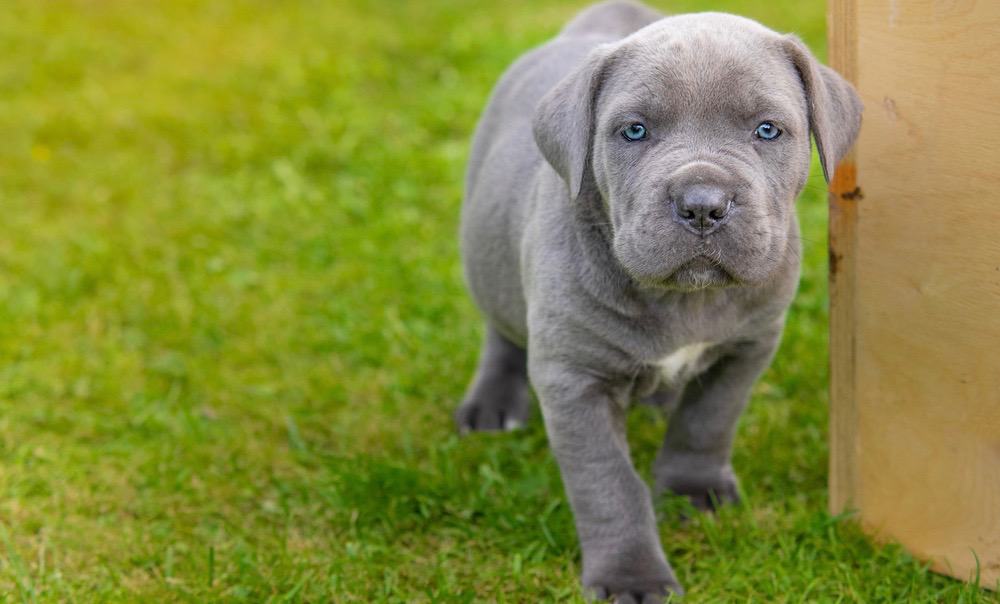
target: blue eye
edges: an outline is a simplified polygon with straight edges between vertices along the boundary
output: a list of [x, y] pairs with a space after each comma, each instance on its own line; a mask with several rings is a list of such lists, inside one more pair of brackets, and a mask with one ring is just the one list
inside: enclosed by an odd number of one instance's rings
[[782, 132], [778, 127], [771, 122], [765, 121], [758, 125], [755, 131], [755, 135], [759, 138], [765, 140], [773, 140], [779, 137]]
[[646, 138], [647, 132], [645, 126], [640, 123], [634, 123], [625, 127], [622, 133], [625, 138], [630, 141], [637, 141]]

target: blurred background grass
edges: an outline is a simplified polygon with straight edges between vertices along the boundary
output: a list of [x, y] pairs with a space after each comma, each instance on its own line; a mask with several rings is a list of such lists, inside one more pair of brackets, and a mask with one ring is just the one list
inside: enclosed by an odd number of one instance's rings
[[[178, 1], [164, 2], [18, 0], [6, 3], [0, 25], [0, 132], [0, 354], [0, 602], [176, 601], [499, 602], [577, 601], [578, 552], [569, 511], [537, 417], [525, 433], [456, 438], [449, 417], [474, 364], [481, 324], [462, 286], [455, 234], [468, 139], [493, 82], [515, 56], [552, 35], [581, 4], [548, 0], [465, 2]], [[682, 527], [668, 516], [662, 525], [664, 542], [692, 602], [909, 602], [978, 601], [987, 595], [930, 573], [895, 547], [872, 547], [850, 524], [826, 515], [826, 364], [825, 195], [817, 171], [799, 206], [806, 242], [804, 278], [779, 357], [760, 385], [741, 429], [735, 462], [747, 491], [747, 505]], [[672, 12], [710, 9], [737, 12], [801, 36], [823, 56], [824, 4], [791, 0], [680, 0], [657, 5]], [[651, 411], [638, 409], [630, 425], [638, 464], [645, 472], [664, 427]]]

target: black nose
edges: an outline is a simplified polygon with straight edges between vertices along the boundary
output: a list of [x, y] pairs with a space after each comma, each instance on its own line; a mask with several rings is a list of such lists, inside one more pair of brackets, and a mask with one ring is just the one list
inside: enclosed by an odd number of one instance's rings
[[695, 184], [686, 187], [676, 195], [672, 197], [675, 215], [679, 222], [689, 229], [699, 234], [706, 235], [720, 227], [728, 217], [735, 194], [731, 191], [717, 186], [700, 184]]

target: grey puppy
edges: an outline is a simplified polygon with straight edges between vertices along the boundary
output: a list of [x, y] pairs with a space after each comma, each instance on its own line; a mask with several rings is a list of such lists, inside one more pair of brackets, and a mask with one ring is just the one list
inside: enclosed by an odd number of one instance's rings
[[529, 380], [539, 399], [546, 429], [574, 514], [583, 557], [582, 583], [591, 593], [623, 602], [651, 602], [682, 590], [661, 548], [649, 490], [633, 468], [623, 426], [629, 402], [649, 397], [673, 408], [665, 439], [654, 465], [655, 490], [687, 495], [701, 509], [738, 500], [738, 483], [731, 464], [731, 447], [738, 418], [754, 383], [773, 357], [799, 277], [800, 244], [794, 202], [808, 179], [811, 131], [827, 176], [852, 143], [860, 126], [861, 104], [850, 84], [815, 60], [798, 38], [779, 34], [745, 18], [717, 13], [665, 17], [641, 4], [608, 1], [583, 11], [553, 40], [519, 59], [500, 80], [477, 128], [470, 159], [461, 231], [467, 282], [488, 322], [479, 367], [456, 417], [462, 431], [520, 427], [530, 412]]

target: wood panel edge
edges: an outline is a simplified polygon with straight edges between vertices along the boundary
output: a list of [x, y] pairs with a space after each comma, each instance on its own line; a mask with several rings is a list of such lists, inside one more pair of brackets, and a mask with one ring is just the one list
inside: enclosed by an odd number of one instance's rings
[[[829, 188], [829, 281], [830, 303], [829, 329], [830, 411], [829, 443], [830, 447], [829, 486], [829, 511], [835, 515], [861, 506], [859, 487], [857, 458], [859, 430], [856, 402], [855, 263], [857, 207], [861, 196], [858, 186], [855, 159], [853, 152], [838, 165]], [[857, 83], [857, 0], [828, 0], [828, 54], [830, 66], [853, 83]]]

